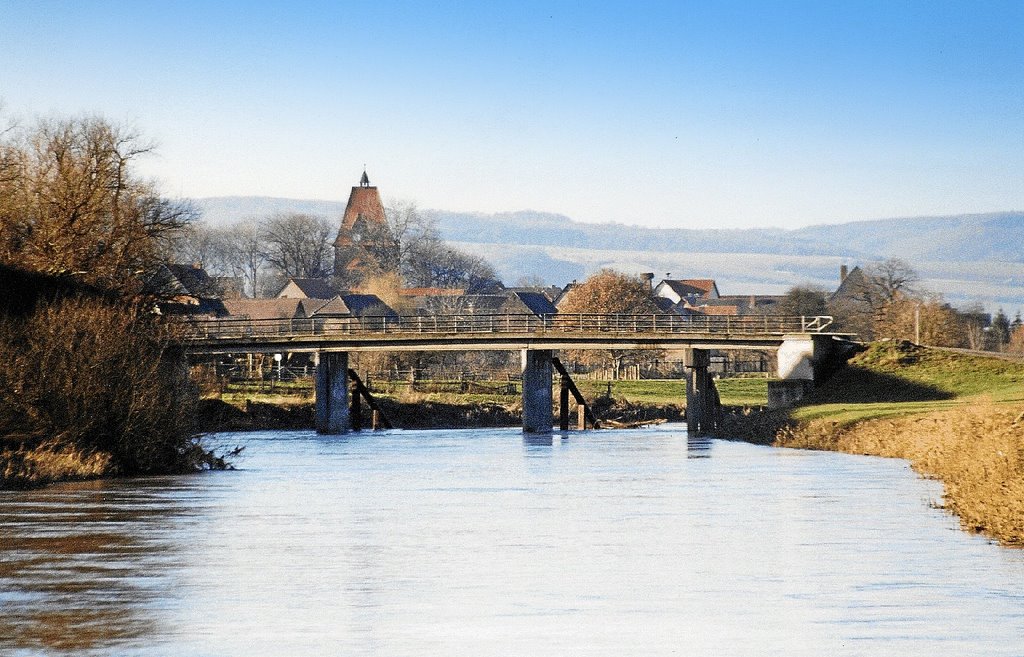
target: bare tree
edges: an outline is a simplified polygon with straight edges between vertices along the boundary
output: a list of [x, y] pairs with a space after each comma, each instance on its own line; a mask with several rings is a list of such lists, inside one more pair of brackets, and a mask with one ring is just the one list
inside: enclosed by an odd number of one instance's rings
[[856, 291], [856, 295], [866, 303], [872, 310], [876, 311], [888, 304], [902, 297], [912, 297], [917, 293], [916, 286], [920, 280], [916, 271], [906, 262], [898, 258], [891, 258], [884, 261], [868, 266], [865, 270], [863, 281]]
[[988, 316], [980, 302], [975, 302], [960, 311], [961, 322], [963, 327], [965, 346], [970, 349], [977, 350], [982, 350], [986, 348], [987, 336]]
[[964, 316], [945, 303], [939, 295], [930, 297], [910, 297], [898, 298], [885, 306], [874, 319], [874, 330], [876, 336], [912, 341], [934, 346], [955, 347], [968, 346], [967, 326]]
[[495, 271], [483, 258], [465, 253], [442, 242], [423, 242], [411, 255], [405, 274], [406, 282], [414, 286], [428, 287], [461, 288], [471, 293], [484, 291], [497, 282]]
[[161, 198], [152, 184], [134, 175], [133, 163], [152, 148], [135, 133], [92, 116], [87, 118], [42, 120], [32, 128], [7, 132], [0, 147], [0, 261], [47, 273], [73, 277], [106, 288], [131, 293], [140, 292], [145, 275], [153, 270], [171, 249], [171, 239], [198, 215], [189, 203]]
[[340, 249], [336, 255], [335, 282], [340, 287], [354, 288], [362, 284], [364, 279], [373, 278], [392, 273], [402, 274], [406, 272], [413, 253], [419, 250], [426, 244], [440, 241], [433, 221], [419, 211], [414, 202], [392, 201], [384, 210], [383, 222], [367, 221], [363, 218], [357, 219], [350, 234], [352, 241], [348, 246]]
[[879, 331], [886, 324], [885, 315], [888, 307], [901, 300], [920, 299], [922, 294], [917, 290], [918, 275], [909, 264], [897, 257], [867, 267], [856, 275], [852, 271], [846, 283], [846, 293], [839, 298], [833, 297], [829, 302], [829, 313], [836, 317], [836, 328], [858, 334], [863, 339], [871, 339], [885, 334]]
[[426, 245], [434, 244], [440, 241], [435, 222], [429, 217], [421, 213], [414, 202], [393, 201], [385, 208], [386, 224], [383, 228], [386, 233], [380, 243], [384, 245], [378, 255], [378, 262], [382, 271], [402, 273], [407, 269], [410, 261], [415, 253], [422, 250]]
[[266, 261], [260, 229], [255, 220], [244, 220], [222, 229], [218, 243], [220, 259], [229, 275], [242, 279], [244, 287], [252, 298], [260, 295], [259, 283], [261, 275], [265, 268]]
[[258, 291], [258, 282], [265, 267], [264, 247], [257, 222], [253, 220], [245, 220], [223, 227], [212, 227], [202, 222], [193, 223], [176, 239], [172, 253], [168, 255], [168, 260], [181, 263], [199, 264], [212, 276], [239, 279], [242, 292], [255, 297]]
[[283, 278], [291, 277], [306, 278], [326, 278], [332, 273], [330, 238], [334, 228], [333, 223], [323, 217], [297, 213], [275, 215], [264, 221], [260, 235], [264, 247], [262, 254], [268, 264]]
[[515, 287], [543, 289], [548, 286], [545, 280], [541, 275], [535, 274], [530, 274], [519, 277], [515, 283]]
[[209, 226], [200, 220], [185, 227], [173, 241], [171, 251], [168, 255], [168, 260], [181, 263], [201, 263], [205, 269], [211, 273], [218, 270], [219, 261], [218, 230]]
[[[12, 122], [5, 127], [0, 128], [0, 185], [9, 184], [16, 180], [22, 167], [23, 153], [13, 144], [8, 141], [9, 137], [17, 129], [17, 124]], [[0, 103], [0, 112], [4, 109], [2, 101]]]
[[433, 217], [420, 212], [414, 202], [392, 201], [385, 209], [385, 221], [364, 226], [359, 241], [337, 255], [344, 262], [358, 265], [344, 268], [336, 274], [335, 282], [338, 286], [352, 288], [360, 286], [367, 280], [395, 273], [399, 274], [408, 286], [462, 288], [472, 291], [483, 289], [497, 280], [493, 268], [481, 258], [463, 252], [443, 242], [439, 235]]

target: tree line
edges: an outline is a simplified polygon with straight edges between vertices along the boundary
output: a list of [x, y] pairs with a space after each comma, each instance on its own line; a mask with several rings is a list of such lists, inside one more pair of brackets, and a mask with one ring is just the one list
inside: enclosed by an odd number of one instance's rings
[[211, 276], [239, 279], [244, 295], [253, 298], [275, 295], [289, 278], [311, 278], [331, 281], [337, 289], [365, 289], [397, 277], [396, 284], [408, 287], [430, 287], [480, 289], [498, 280], [494, 270], [483, 258], [463, 252], [441, 239], [434, 219], [419, 211], [415, 203], [396, 201], [385, 206], [385, 223], [368, 226], [360, 242], [339, 255], [347, 261], [358, 259], [359, 267], [335, 267], [334, 239], [338, 232], [341, 219], [302, 213], [283, 213], [246, 219], [224, 226], [212, 226], [200, 221], [191, 223], [175, 243], [174, 258], [181, 262], [200, 263]]

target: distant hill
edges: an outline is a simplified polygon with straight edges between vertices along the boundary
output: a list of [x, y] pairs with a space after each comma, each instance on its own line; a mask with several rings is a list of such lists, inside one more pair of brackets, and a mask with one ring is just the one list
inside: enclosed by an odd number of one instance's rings
[[910, 260], [943, 260], [963, 262], [986, 260], [1005, 262], [1024, 262], [1024, 211], [968, 215], [889, 219], [807, 227], [792, 232], [798, 239], [812, 241], [826, 241], [843, 245], [851, 251], [886, 257], [900, 257]]
[[831, 225], [821, 225], [792, 230], [776, 229], [657, 229], [617, 224], [583, 224], [563, 215], [528, 212], [487, 214], [432, 211], [446, 239], [468, 242], [575, 247], [589, 249], [629, 249], [670, 252], [719, 253], [759, 253], [797, 255], [833, 255], [869, 260], [895, 256], [917, 260], [927, 260], [1024, 262], [1024, 211], [948, 217], [927, 217], [903, 219], [886, 219]]
[[[759, 253], [797, 255], [831, 255], [869, 260], [895, 256], [915, 260], [924, 260], [1024, 262], [1024, 211], [954, 216], [887, 219], [812, 226], [793, 230], [774, 229], [658, 229], [618, 224], [592, 224], [577, 222], [564, 215], [529, 211], [496, 214], [447, 212], [442, 210], [426, 210], [436, 219], [443, 238], [453, 241], [492, 244], [559, 246], [598, 250], [619, 249], [705, 253]], [[206, 220], [215, 225], [282, 212], [299, 212], [341, 217], [345, 202], [258, 197], [211, 197], [197, 200]]]
[[840, 247], [818, 238], [794, 239], [791, 231], [779, 229], [696, 230], [692, 229], [658, 229], [618, 224], [590, 224], [577, 222], [563, 215], [527, 211], [491, 214], [431, 211], [446, 239], [466, 242], [550, 246], [567, 246], [598, 250], [627, 248], [641, 250], [676, 252], [681, 251], [700, 252], [767, 253], [781, 252], [804, 255], [824, 254], [839, 255], [845, 251]]
[[[834, 289], [839, 264], [856, 265], [891, 257], [904, 258], [918, 270], [926, 287], [961, 305], [978, 302], [991, 310], [1001, 306], [1011, 313], [1024, 308], [1024, 211], [954, 216], [887, 219], [812, 226], [799, 229], [657, 229], [617, 224], [586, 224], [563, 215], [531, 211], [490, 214], [428, 210], [444, 238], [491, 261], [505, 281], [511, 284], [526, 276], [540, 276], [551, 284], [562, 284], [607, 266], [631, 272], [652, 271], [658, 276], [715, 277], [723, 294], [777, 293], [806, 281]], [[216, 225], [283, 212], [304, 212], [341, 218], [345, 202], [255, 197], [218, 197], [197, 200], [207, 222]]]

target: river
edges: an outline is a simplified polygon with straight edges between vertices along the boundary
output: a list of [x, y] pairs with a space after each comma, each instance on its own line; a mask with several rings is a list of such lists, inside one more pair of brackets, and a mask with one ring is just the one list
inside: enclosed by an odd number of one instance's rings
[[940, 485], [916, 477], [903, 461], [760, 447], [727, 441], [690, 441], [678, 424], [654, 428], [526, 438], [516, 430], [402, 431], [319, 437], [309, 432], [237, 433], [212, 437], [222, 446], [244, 446], [236, 472], [57, 485], [39, 491], [0, 491], [0, 655], [446, 655], [958, 655], [1024, 655], [1024, 554], [959, 531], [956, 520], [938, 508]]

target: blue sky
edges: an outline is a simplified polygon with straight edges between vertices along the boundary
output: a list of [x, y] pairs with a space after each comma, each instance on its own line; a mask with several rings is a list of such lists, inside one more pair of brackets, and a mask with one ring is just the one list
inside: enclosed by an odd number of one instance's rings
[[520, 2], [512, 3], [432, 2], [18, 2], [0, 0], [0, 92], [7, 118], [93, 113], [133, 125], [159, 146], [143, 168], [174, 196], [258, 195], [344, 200], [365, 165], [385, 196], [416, 201], [421, 207], [491, 212], [527, 209], [563, 213], [582, 221], [612, 221], [669, 227], [785, 227], [883, 217], [1024, 210], [1024, 2]]

